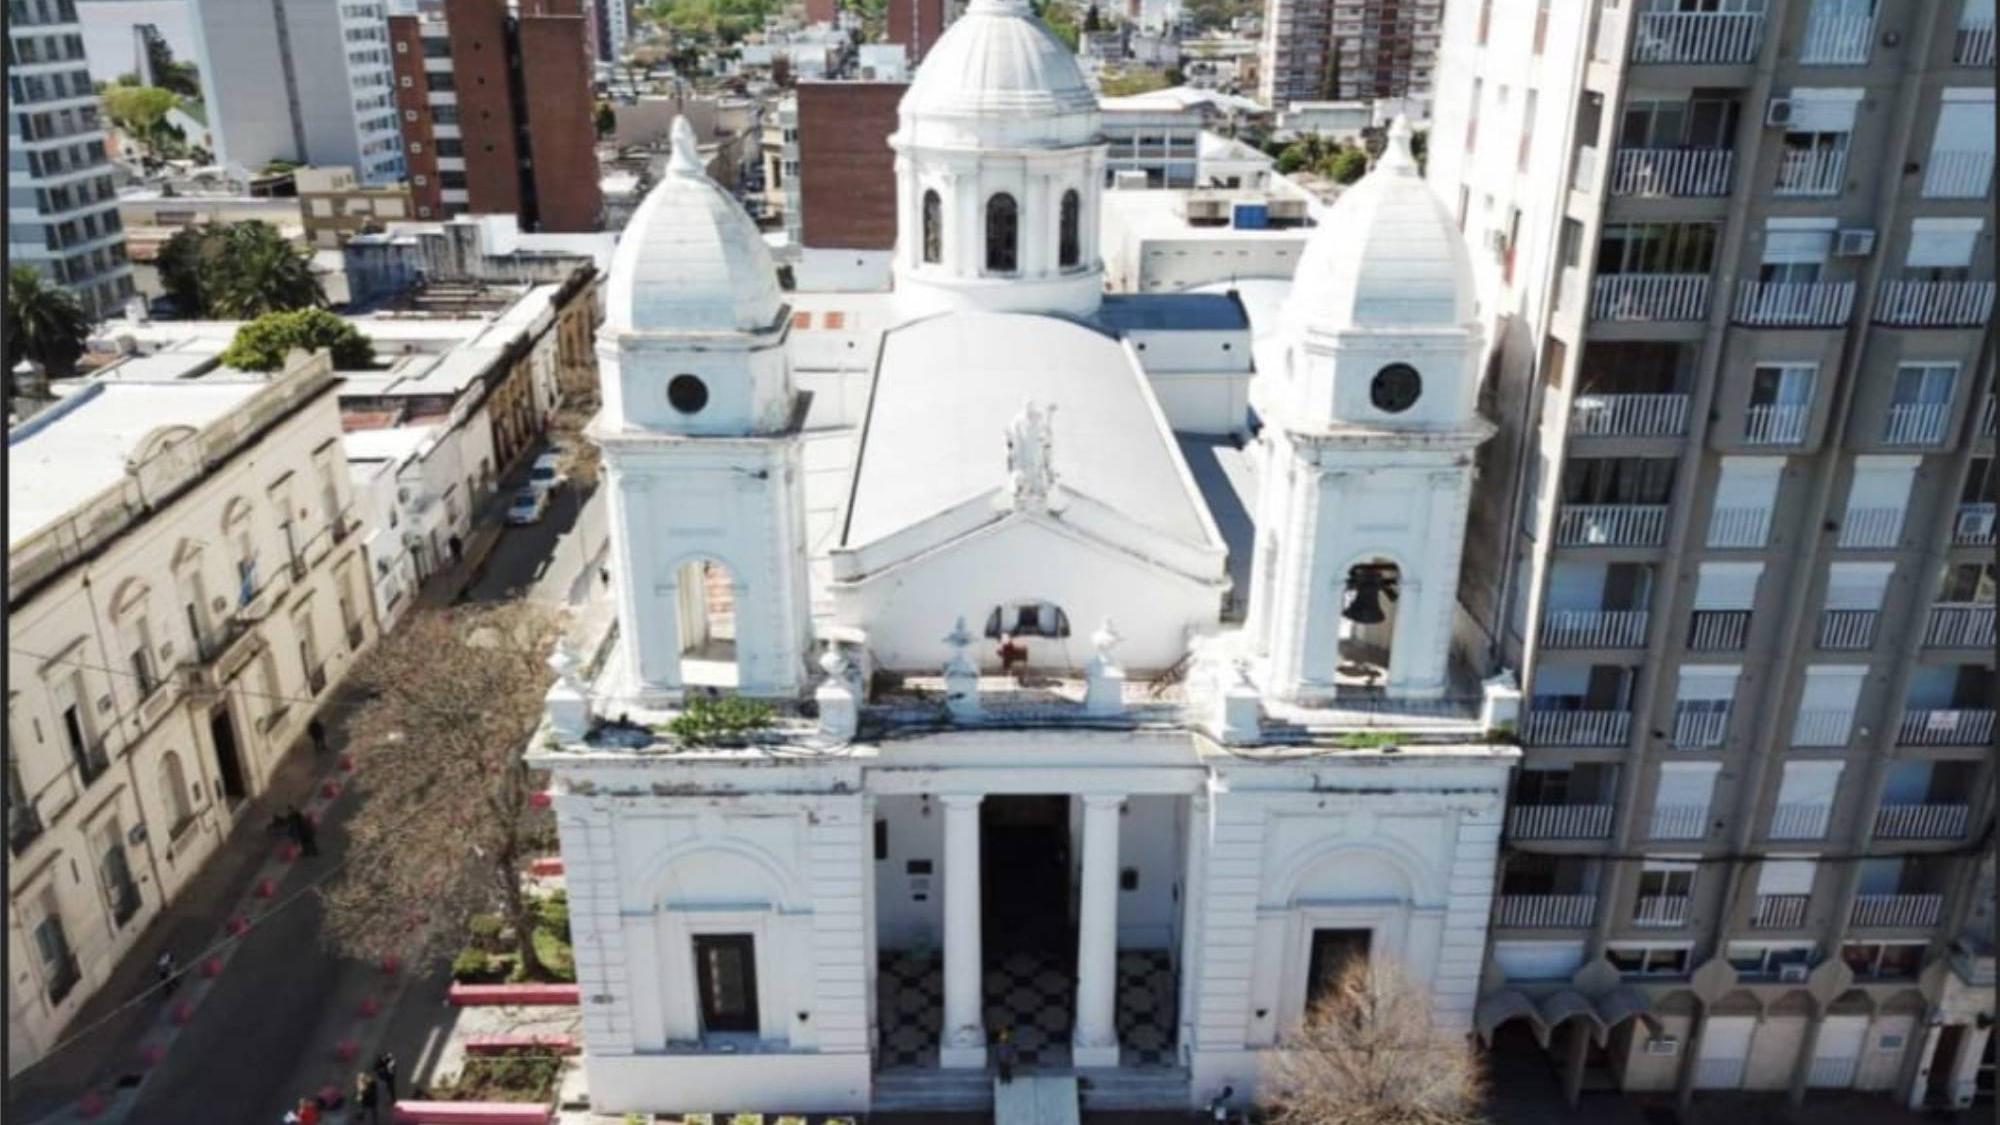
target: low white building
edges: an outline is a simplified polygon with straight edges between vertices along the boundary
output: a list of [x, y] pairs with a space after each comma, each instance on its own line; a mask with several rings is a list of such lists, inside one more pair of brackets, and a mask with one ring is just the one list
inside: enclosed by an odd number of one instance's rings
[[1325, 207], [1289, 179], [1250, 171], [1251, 185], [1187, 190], [1116, 190], [1105, 193], [1102, 251], [1109, 288], [1114, 292], [1173, 293], [1258, 279], [1285, 281], [1291, 277]]
[[9, 433], [8, 693], [5, 819], [9, 849], [7, 1040], [10, 1073], [43, 1055], [142, 932], [226, 838], [247, 801], [263, 792], [283, 755], [377, 631], [329, 362], [302, 356], [278, 376], [106, 381], [91, 384]]

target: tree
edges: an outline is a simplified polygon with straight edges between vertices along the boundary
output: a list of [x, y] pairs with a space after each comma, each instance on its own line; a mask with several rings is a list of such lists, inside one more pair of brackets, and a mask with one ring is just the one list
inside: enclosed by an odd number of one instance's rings
[[1279, 1043], [1263, 1093], [1273, 1125], [1477, 1125], [1485, 1083], [1478, 1061], [1466, 1039], [1438, 1028], [1432, 1016], [1430, 991], [1409, 978], [1393, 962], [1357, 958], [1341, 971], [1299, 1031]]
[[594, 112], [594, 129], [599, 140], [606, 140], [615, 133], [617, 124], [616, 112], [609, 102], [599, 102]]
[[551, 815], [533, 800], [546, 780], [526, 767], [521, 753], [540, 719], [560, 620], [528, 602], [417, 610], [355, 671], [367, 696], [349, 725], [359, 803], [348, 823], [349, 849], [341, 877], [324, 892], [328, 941], [343, 954], [372, 960], [409, 953], [427, 959], [461, 942], [471, 915], [496, 909], [513, 932], [524, 978], [548, 976], [533, 946], [537, 907], [523, 887], [522, 865], [552, 833]]
[[153, 34], [146, 39], [146, 48], [153, 81], [159, 86], [189, 100], [201, 100], [201, 93], [197, 68], [192, 63], [176, 61], [170, 45], [163, 35]]
[[274, 371], [283, 367], [286, 355], [295, 348], [311, 351], [330, 349], [335, 369], [350, 370], [369, 368], [375, 359], [372, 344], [352, 323], [323, 308], [268, 312], [241, 326], [219, 359], [222, 364], [243, 370]]
[[1359, 180], [1367, 172], [1369, 163], [1368, 155], [1361, 149], [1346, 147], [1338, 151], [1330, 160], [1327, 167], [1327, 173], [1330, 178], [1343, 185], [1351, 184]]
[[32, 266], [20, 264], [10, 267], [5, 302], [4, 350], [11, 392], [11, 372], [24, 358], [38, 364], [47, 377], [61, 378], [72, 374], [77, 359], [81, 356], [92, 327], [91, 318], [71, 291], [48, 283]]
[[166, 115], [178, 106], [180, 99], [173, 91], [154, 86], [121, 86], [110, 87], [102, 93], [102, 103], [106, 114], [112, 122], [157, 155], [167, 142]]
[[204, 225], [181, 229], [162, 246], [156, 263], [162, 286], [185, 316], [251, 318], [268, 312], [323, 306], [324, 292], [311, 268], [311, 251], [288, 242], [275, 228], [258, 220], [220, 226]]

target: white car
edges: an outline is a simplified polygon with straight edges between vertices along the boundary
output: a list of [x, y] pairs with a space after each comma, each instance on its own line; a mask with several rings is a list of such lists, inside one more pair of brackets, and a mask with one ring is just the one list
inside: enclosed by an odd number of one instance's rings
[[552, 449], [539, 455], [532, 464], [527, 484], [537, 491], [546, 493], [559, 487], [564, 483], [565, 477], [560, 468], [562, 456], [560, 449]]
[[540, 520], [546, 511], [549, 503], [549, 491], [532, 487], [525, 487], [515, 494], [506, 515], [506, 522], [510, 525], [521, 526], [534, 524]]

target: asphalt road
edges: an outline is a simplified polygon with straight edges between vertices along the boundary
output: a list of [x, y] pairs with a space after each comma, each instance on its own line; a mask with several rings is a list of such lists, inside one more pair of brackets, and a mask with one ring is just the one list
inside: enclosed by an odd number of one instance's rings
[[604, 490], [567, 483], [557, 490], [540, 522], [530, 525], [506, 528], [484, 563], [483, 571], [467, 592], [468, 600], [490, 602], [523, 597], [556, 606], [568, 603], [584, 567], [605, 544], [607, 511]]

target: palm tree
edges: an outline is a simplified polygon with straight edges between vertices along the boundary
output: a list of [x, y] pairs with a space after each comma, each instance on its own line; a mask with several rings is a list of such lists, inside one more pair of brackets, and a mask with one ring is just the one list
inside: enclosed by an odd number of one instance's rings
[[39, 366], [45, 376], [58, 378], [70, 376], [90, 334], [93, 322], [73, 293], [66, 289], [48, 284], [32, 266], [15, 264], [9, 271], [5, 304], [4, 351], [11, 393], [11, 371], [25, 358]]
[[251, 319], [269, 312], [324, 306], [324, 291], [311, 269], [311, 251], [291, 245], [275, 228], [266, 223], [251, 221], [225, 227], [220, 279], [211, 298], [212, 313], [223, 317]]

